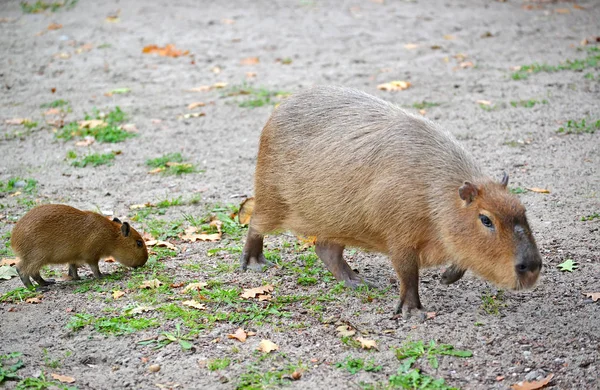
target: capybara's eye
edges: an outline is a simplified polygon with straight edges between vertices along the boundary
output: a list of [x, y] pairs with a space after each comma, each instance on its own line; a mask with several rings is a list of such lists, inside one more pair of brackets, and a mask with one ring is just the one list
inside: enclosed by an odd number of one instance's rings
[[480, 214], [479, 217], [480, 220], [485, 227], [492, 229], [494, 226], [490, 218], [482, 214]]
[[142, 247], [143, 246], [143, 242], [141, 240], [137, 240], [136, 242], [138, 247]]

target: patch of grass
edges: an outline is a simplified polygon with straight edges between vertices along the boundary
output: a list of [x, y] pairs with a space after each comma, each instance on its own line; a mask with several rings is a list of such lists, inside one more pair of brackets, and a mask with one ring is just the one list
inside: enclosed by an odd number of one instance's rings
[[20, 378], [16, 373], [20, 368], [24, 367], [24, 363], [20, 358], [23, 354], [19, 352], [13, 352], [4, 355], [0, 355], [0, 384], [8, 380], [19, 380]]
[[493, 315], [498, 315], [501, 308], [507, 306], [504, 302], [504, 293], [501, 289], [496, 294], [492, 294], [489, 290], [481, 296], [482, 303], [481, 308], [483, 310], [488, 314]]
[[509, 192], [513, 194], [522, 194], [527, 192], [528, 191], [524, 188], [520, 187], [511, 187], [510, 189], [509, 187]]
[[591, 221], [595, 219], [600, 219], [600, 213], [594, 213], [589, 215], [581, 217], [581, 221]]
[[600, 129], [600, 120], [594, 121], [590, 123], [585, 120], [587, 119], [583, 119], [580, 121], [572, 120], [568, 120], [565, 126], [561, 127], [557, 130], [557, 133], [572, 134], [576, 134], [587, 133], [592, 134], [596, 132], [596, 130]]
[[77, 155], [75, 151], [71, 150], [67, 152], [66, 159], [69, 160], [76, 159], [77, 157]]
[[540, 101], [533, 99], [529, 99], [527, 100], [511, 101], [510, 104], [514, 107], [518, 107], [531, 108], [535, 106], [537, 104], [548, 104], [548, 100], [544, 99]]
[[161, 333], [158, 339], [146, 340], [138, 342], [138, 344], [143, 345], [153, 345], [153, 349], [159, 349], [174, 342], [178, 342], [183, 352], [184, 351], [192, 349], [193, 345], [190, 341], [193, 337], [189, 334], [183, 334], [180, 328], [180, 324], [177, 322], [175, 332], [161, 332]]
[[8, 179], [6, 182], [0, 182], [0, 192], [9, 193], [20, 191], [27, 194], [31, 194], [35, 193], [37, 186], [37, 181], [33, 179], [23, 179], [18, 177]]
[[186, 308], [174, 303], [169, 303], [159, 307], [158, 310], [163, 313], [165, 319], [170, 320], [179, 320], [183, 322], [183, 325], [190, 329], [190, 335], [196, 335], [209, 326], [204, 323], [206, 317], [205, 313], [199, 310], [191, 308]]
[[193, 164], [186, 162], [180, 153], [170, 153], [154, 159], [150, 159], [146, 161], [146, 165], [153, 168], [158, 169], [164, 174], [173, 175], [180, 175], [184, 174], [197, 172], [197, 170]]
[[456, 388], [450, 387], [445, 384], [445, 380], [442, 378], [436, 379], [424, 374], [418, 369], [413, 369], [407, 370], [400, 368], [396, 374], [389, 377], [389, 386], [392, 388], [413, 389], [434, 390], [459, 390]]
[[78, 313], [71, 317], [66, 327], [74, 331], [77, 331], [87, 326], [93, 326], [96, 331], [102, 334], [119, 336], [129, 333], [133, 333], [140, 330], [159, 326], [158, 320], [153, 319], [139, 318], [126, 316], [108, 317], [101, 317], [97, 318], [92, 315], [84, 313]]
[[26, 299], [32, 298], [37, 296], [38, 292], [28, 289], [24, 287], [19, 288], [15, 289], [4, 294], [0, 297], [0, 302], [15, 303], [20, 303], [25, 302]]
[[585, 78], [590, 80], [594, 80], [595, 78], [593, 74], [594, 73], [589, 72], [585, 74], [584, 77]]
[[24, 120], [22, 124], [26, 129], [31, 130], [37, 127], [38, 126], [38, 122], [31, 121], [27, 120]]
[[29, 13], [31, 14], [36, 13], [40, 13], [50, 9], [51, 12], [55, 12], [62, 8], [71, 9], [77, 4], [78, 0], [66, 0], [51, 2], [37, 0], [35, 3], [21, 2], [21, 8], [24, 13]]
[[442, 104], [433, 102], [422, 101], [422, 102], [413, 103], [412, 107], [419, 110], [423, 109], [428, 108], [439, 106]]
[[419, 341], [410, 341], [404, 342], [402, 346], [394, 351], [398, 360], [405, 360], [405, 362], [410, 368], [420, 357], [426, 357], [431, 367], [435, 369], [439, 367], [437, 356], [441, 356], [472, 357], [472, 351], [459, 350], [455, 350], [452, 345], [444, 344], [437, 344], [432, 340], [426, 345], [420, 339]]
[[101, 112], [94, 108], [91, 115], [85, 114], [85, 121], [94, 120], [99, 120], [103, 122], [91, 128], [91, 126], [85, 127], [80, 126], [78, 122], [71, 122], [66, 125], [55, 134], [55, 137], [67, 141], [77, 137], [82, 137], [91, 136], [99, 142], [108, 143], [116, 143], [124, 141], [129, 138], [137, 136], [137, 134], [123, 130], [120, 124], [126, 120], [126, 114], [117, 106], [115, 109], [107, 113]]
[[232, 86], [226, 93], [227, 96], [245, 96], [245, 99], [238, 103], [239, 107], [248, 108], [255, 108], [264, 106], [277, 104], [281, 99], [290, 95], [290, 93], [284, 91], [272, 90], [263, 87], [257, 88], [244, 83], [244, 84], [237, 86]]
[[64, 385], [58, 381], [52, 380], [46, 378], [44, 372], [41, 372], [38, 377], [32, 377], [26, 378], [22, 380], [16, 385], [15, 390], [44, 390], [48, 389], [71, 390], [75, 390], [79, 389], [75, 386], [70, 386]]
[[73, 161], [71, 165], [75, 167], [83, 168], [89, 165], [96, 167], [102, 165], [111, 165], [115, 158], [116, 153], [112, 152], [110, 153], [100, 154], [96, 153], [94, 154], [90, 154], [86, 156], [81, 159]]
[[69, 102], [65, 100], [61, 99], [58, 99], [51, 102], [40, 105], [40, 108], [57, 108], [67, 106], [69, 105]]
[[44, 365], [49, 368], [55, 369], [61, 367], [61, 361], [57, 359], [53, 359], [50, 357], [46, 348], [45, 347], [42, 351], [43, 353]]
[[221, 370], [228, 367], [230, 363], [231, 362], [229, 358], [217, 358], [215, 359], [209, 360], [207, 364], [207, 368], [211, 371], [214, 371]]
[[[15, 255], [12, 251], [10, 241], [11, 235], [11, 231], [8, 231], [2, 235], [1, 240], [5, 242], [2, 244], [4, 245], [0, 246], [0, 257], [12, 257]], [[0, 209], [2, 208], [1, 206]]]
[[499, 108], [498, 107], [497, 105], [485, 104], [479, 103], [479, 107], [485, 111], [492, 112], [490, 111], [494, 111]]
[[170, 221], [155, 219], [146, 221], [146, 231], [159, 240], [165, 240], [169, 239], [178, 238], [184, 231], [183, 225], [183, 221], [179, 220]]
[[600, 48], [596, 47], [589, 47], [587, 50], [587, 57], [583, 59], [575, 59], [573, 60], [569, 59], [558, 65], [540, 64], [536, 63], [529, 65], [523, 65], [515, 72], [510, 75], [513, 80], [520, 80], [527, 79], [529, 75], [544, 72], [552, 73], [562, 71], [581, 71], [587, 68], [597, 68], [600, 63]]
[[344, 369], [353, 375], [356, 374], [362, 370], [369, 372], [378, 372], [382, 370], [382, 365], [376, 365], [373, 359], [366, 361], [360, 358], [353, 358], [349, 356], [343, 361], [336, 363], [335, 367]]
[[240, 375], [239, 380], [235, 388], [237, 390], [255, 390], [277, 388], [284, 386], [291, 383], [291, 375], [295, 370], [303, 371], [307, 368], [301, 364], [297, 365], [289, 365], [282, 369], [260, 372], [258, 368], [251, 366], [247, 372]]

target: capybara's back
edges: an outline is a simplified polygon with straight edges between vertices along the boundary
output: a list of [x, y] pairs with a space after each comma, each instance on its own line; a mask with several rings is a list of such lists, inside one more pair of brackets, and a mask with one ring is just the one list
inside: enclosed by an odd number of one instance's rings
[[446, 280], [457, 280], [467, 268], [503, 287], [518, 289], [533, 286], [539, 274], [541, 259], [526, 219], [524, 206], [506, 190], [508, 175], [500, 183], [483, 174], [478, 165], [451, 134], [428, 120], [408, 113], [396, 106], [357, 90], [335, 87], [317, 87], [291, 96], [275, 109], [261, 135], [255, 178], [255, 207], [242, 260], [242, 268], [259, 268], [267, 263], [262, 253], [262, 236], [271, 231], [288, 229], [300, 234], [317, 237], [316, 251], [337, 279], [354, 286], [362, 281], [342, 259], [344, 246], [356, 246], [389, 254], [401, 281], [401, 306], [405, 311], [421, 307], [417, 291], [419, 267], [453, 263], [453, 268]]

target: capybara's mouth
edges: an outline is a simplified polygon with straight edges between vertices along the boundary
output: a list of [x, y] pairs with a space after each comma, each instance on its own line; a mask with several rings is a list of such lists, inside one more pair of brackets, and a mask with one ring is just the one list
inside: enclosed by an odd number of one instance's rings
[[514, 290], [518, 291], [530, 289], [535, 286], [537, 281], [539, 277], [540, 271], [536, 270], [537, 271], [530, 271], [523, 274], [517, 276], [516, 283]]

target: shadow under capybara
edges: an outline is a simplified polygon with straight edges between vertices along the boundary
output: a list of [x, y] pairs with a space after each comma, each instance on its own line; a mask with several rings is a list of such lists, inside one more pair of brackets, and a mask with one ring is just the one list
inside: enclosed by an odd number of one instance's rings
[[286, 229], [302, 235], [317, 237], [315, 252], [337, 279], [354, 288], [364, 282], [343, 259], [344, 246], [354, 246], [389, 255], [400, 282], [400, 300], [395, 313], [409, 316], [413, 308], [423, 311], [418, 292], [419, 268], [451, 264], [442, 279], [447, 283], [458, 280], [468, 269], [501, 287], [517, 290], [532, 287], [538, 279], [542, 261], [525, 215], [525, 209], [518, 199], [507, 191], [508, 175], [498, 182], [485, 175], [473, 159], [451, 134], [425, 118], [411, 114], [392, 104], [360, 91], [347, 88], [324, 86], [310, 89], [291, 96], [276, 108], [262, 131], [255, 175], [255, 206], [241, 261], [242, 269], [261, 269], [268, 264], [263, 255], [263, 234]]
[[100, 259], [112, 256], [124, 266], [137, 267], [144, 265], [148, 258], [148, 252], [144, 241], [140, 234], [126, 222], [122, 223], [116, 217], [112, 221], [97, 213], [89, 211], [82, 211], [66, 205], [48, 204], [33, 208], [20, 219], [12, 231], [11, 244], [14, 252], [20, 259], [17, 265], [18, 273], [25, 286], [32, 287], [30, 276], [42, 287], [54, 281], [42, 279], [39, 271], [44, 265], [69, 263], [69, 275], [74, 279], [78, 279], [77, 268], [78, 264], [88, 264], [96, 278], [102, 277], [98, 264]]

